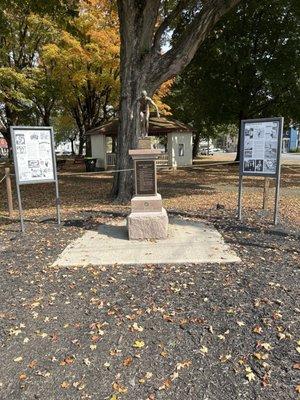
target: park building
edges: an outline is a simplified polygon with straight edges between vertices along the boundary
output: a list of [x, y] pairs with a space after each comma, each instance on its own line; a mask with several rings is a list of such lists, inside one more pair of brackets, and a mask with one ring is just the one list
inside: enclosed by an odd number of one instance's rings
[[[158, 161], [159, 164], [167, 165], [173, 168], [193, 165], [193, 128], [187, 124], [165, 117], [157, 117], [151, 115], [149, 123], [149, 134], [153, 147], [164, 150]], [[113, 169], [116, 163], [116, 144], [119, 120], [115, 119], [110, 122], [99, 127], [94, 128], [87, 132], [87, 139], [90, 143], [91, 153], [92, 158], [97, 159], [96, 167], [102, 170]]]

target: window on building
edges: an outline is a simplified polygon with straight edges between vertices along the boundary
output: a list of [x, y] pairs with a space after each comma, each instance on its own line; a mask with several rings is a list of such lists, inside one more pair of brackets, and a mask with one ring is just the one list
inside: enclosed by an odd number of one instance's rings
[[184, 144], [179, 144], [178, 147], [178, 154], [180, 157], [184, 156]]

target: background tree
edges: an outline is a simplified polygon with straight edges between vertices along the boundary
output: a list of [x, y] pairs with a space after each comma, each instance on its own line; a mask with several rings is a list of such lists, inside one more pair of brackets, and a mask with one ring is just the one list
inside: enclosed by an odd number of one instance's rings
[[[120, 108], [120, 127], [118, 137], [117, 169], [129, 169], [131, 165], [127, 150], [136, 146], [140, 128], [137, 105], [134, 110], [135, 101], [143, 89], [147, 90], [150, 96], [159, 88], [162, 83], [175, 76], [190, 62], [198, 48], [204, 41], [214, 26], [224, 14], [237, 4], [240, 0], [182, 0], [174, 1], [154, 0], [150, 1], [142, 0], [117, 0], [120, 26], [121, 46], [121, 85]], [[126, 200], [131, 196], [132, 190], [131, 174], [127, 171], [116, 174], [114, 184], [113, 192], [119, 200]], [[176, 36], [177, 31], [183, 20], [185, 25], [184, 31]], [[166, 43], [166, 39], [170, 41], [170, 48], [163, 53], [163, 47]], [[129, 118], [133, 111], [133, 119]], [[177, 39], [172, 41], [172, 36]]]
[[293, 0], [277, 0], [265, 1], [252, 0], [240, 4], [234, 12], [227, 16], [215, 26], [214, 31], [182, 75], [178, 78], [173, 88], [171, 96], [166, 100], [172, 108], [174, 115], [186, 122], [191, 122], [199, 133], [205, 128], [213, 132], [214, 125], [234, 123], [239, 128], [241, 119], [277, 116], [284, 116], [287, 123], [300, 119], [299, 50], [300, 46], [299, 3]]
[[36, 119], [34, 112], [31, 108], [33, 103], [28, 96], [28, 91], [33, 84], [33, 74], [30, 72], [37, 67], [39, 63], [39, 53], [42, 46], [49, 41], [55, 39], [56, 28], [52, 18], [55, 16], [55, 20], [65, 24], [66, 17], [76, 13], [75, 1], [70, 1], [62, 2], [59, 0], [50, 0], [46, 2], [41, 0], [14, 0], [8, 1], [0, 0], [0, 129], [6, 140], [10, 143], [9, 125], [33, 123]]
[[79, 154], [82, 154], [83, 148], [86, 139], [85, 132], [92, 128], [102, 124], [112, 116], [112, 110], [117, 108], [119, 96], [119, 43], [118, 20], [115, 12], [108, 1], [91, 0], [80, 2], [80, 14], [70, 23], [71, 29], [62, 32], [60, 39], [56, 42], [45, 45], [43, 49], [42, 60], [52, 70], [52, 78], [58, 83], [61, 108], [65, 110], [75, 121], [79, 134]]
[[78, 138], [78, 129], [75, 122], [73, 118], [67, 114], [63, 113], [55, 116], [53, 120], [53, 124], [55, 135], [55, 140], [56, 144], [64, 143], [68, 141], [71, 143], [71, 149], [72, 155], [76, 155], [75, 143]]

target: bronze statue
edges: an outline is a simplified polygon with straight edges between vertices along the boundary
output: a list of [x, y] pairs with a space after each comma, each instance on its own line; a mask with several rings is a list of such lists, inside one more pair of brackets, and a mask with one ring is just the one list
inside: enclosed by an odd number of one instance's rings
[[[140, 128], [140, 134], [142, 138], [143, 138], [148, 136], [149, 127], [150, 109], [151, 104], [156, 110], [157, 116], [159, 119], [160, 117], [159, 111], [157, 106], [151, 98], [147, 96], [147, 91], [143, 90], [140, 97], [134, 102], [134, 108], [137, 102], [139, 103]], [[133, 114], [132, 113], [131, 118], [133, 118]]]

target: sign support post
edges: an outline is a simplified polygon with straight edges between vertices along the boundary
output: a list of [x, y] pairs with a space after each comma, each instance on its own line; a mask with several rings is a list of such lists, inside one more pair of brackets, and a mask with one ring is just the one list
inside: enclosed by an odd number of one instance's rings
[[239, 178], [239, 186], [238, 203], [238, 218], [241, 222], [242, 218], [242, 199], [243, 181], [243, 177], [240, 173]]
[[16, 184], [17, 190], [18, 205], [19, 209], [20, 220], [21, 230], [23, 234], [25, 232], [25, 228], [23, 214], [22, 203], [21, 198], [20, 187], [18, 183]]
[[7, 199], [8, 203], [9, 217], [12, 218], [13, 214], [13, 201], [11, 183], [10, 168], [8, 167], [6, 168], [5, 169], [6, 184], [7, 194]]
[[53, 163], [54, 167], [53, 173], [54, 172], [55, 183], [56, 203], [56, 207], [57, 223], [60, 227], [61, 224], [60, 207], [59, 186], [58, 183], [58, 178], [56, 164], [55, 147], [53, 130], [51, 127], [51, 132], [52, 132], [51, 136], [52, 154], [54, 165]]
[[241, 120], [241, 131], [242, 135], [241, 142], [241, 153], [240, 158], [239, 181], [238, 208], [238, 217], [241, 221], [242, 214], [243, 176], [261, 176], [265, 177], [263, 200], [263, 209], [266, 210], [267, 206], [269, 191], [269, 178], [276, 178], [276, 183], [274, 213], [274, 225], [278, 224], [279, 203], [280, 189], [281, 163], [282, 140], [283, 128], [283, 117], [269, 118], [245, 120]]

